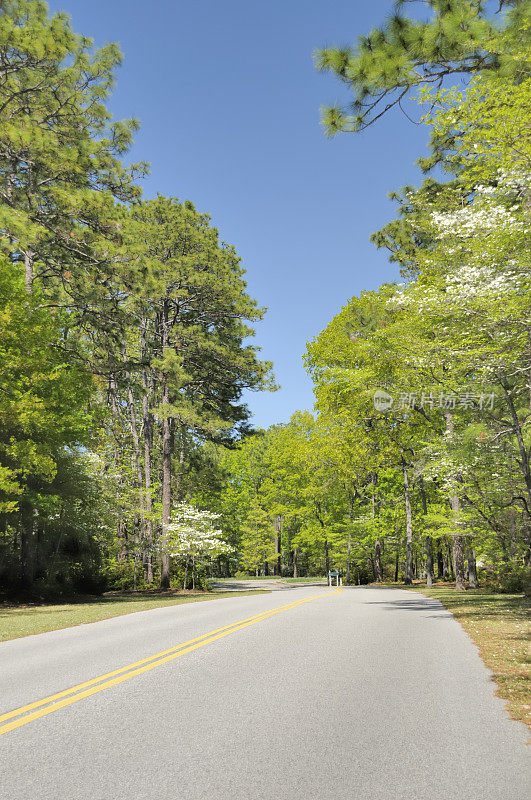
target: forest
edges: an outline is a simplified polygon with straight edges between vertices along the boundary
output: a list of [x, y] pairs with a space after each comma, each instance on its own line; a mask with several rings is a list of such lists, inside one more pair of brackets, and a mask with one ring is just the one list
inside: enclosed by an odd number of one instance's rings
[[67, 14], [51, 14], [39, 0], [0, 0], [0, 591], [3, 597], [43, 598], [100, 593], [108, 589], [207, 589], [209, 578], [232, 575], [321, 576], [338, 569], [345, 583], [442, 581], [463, 590], [480, 586], [510, 592], [529, 590], [531, 577], [531, 273], [529, 256], [531, 164], [530, 3], [502, 1], [493, 15], [482, 1], [435, 0], [422, 4], [426, 17], [410, 16], [407, 2], [351, 49], [329, 48], [315, 52], [315, 68], [335, 75], [353, 97], [349, 106], [322, 109], [323, 132], [330, 136], [370, 132], [383, 114], [401, 113], [404, 98], [417, 98], [418, 124], [425, 126], [429, 151], [419, 155], [419, 186], [390, 187], [397, 215], [371, 238], [396, 266], [401, 279], [350, 298], [346, 285], [344, 307], [308, 345], [303, 360], [314, 387], [315, 409], [297, 411], [287, 424], [255, 429], [246, 402], [249, 391], [276, 391], [273, 365], [261, 359], [252, 327], [266, 312], [247, 292], [245, 271], [235, 248], [223, 241], [208, 215], [180, 196], [144, 198], [140, 187], [150, 165], [128, 161], [138, 120], [113, 120], [107, 106], [122, 57], [116, 44], [97, 49], [89, 38], [74, 32]]

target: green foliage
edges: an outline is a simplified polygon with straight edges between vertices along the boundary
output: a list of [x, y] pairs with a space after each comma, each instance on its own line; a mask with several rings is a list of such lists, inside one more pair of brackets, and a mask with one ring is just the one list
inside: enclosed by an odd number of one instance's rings
[[[372, 237], [400, 265], [407, 284], [384, 286], [351, 299], [307, 348], [305, 363], [315, 385], [316, 415], [297, 412], [286, 426], [270, 428], [258, 441], [247, 440], [228, 466], [228, 492], [247, 555], [263, 534], [282, 517], [282, 562], [296, 549], [311, 570], [323, 557], [351, 579], [420, 578], [427, 572], [447, 581], [453, 574], [459, 588], [476, 583], [476, 572], [495, 585], [521, 592], [531, 556], [530, 383], [529, 182], [531, 155], [528, 120], [531, 109], [528, 72], [528, 3], [501, 3], [502, 24], [487, 18], [484, 2], [427, 2], [432, 17], [423, 21], [402, 16], [402, 3], [384, 27], [362, 38], [356, 50], [332, 48], [317, 54], [318, 67], [333, 72], [355, 92], [350, 109], [332, 108], [324, 112], [328, 133], [365, 128], [416, 89], [428, 110], [423, 121], [430, 126], [430, 157], [419, 162], [424, 171], [440, 162], [451, 176], [447, 184], [428, 178], [418, 190], [410, 186], [392, 195], [399, 203], [399, 217]], [[472, 78], [466, 90], [446, 89], [445, 79], [458, 74]], [[388, 406], [376, 404], [376, 393], [387, 394]], [[248, 519], [263, 520], [263, 525], [250, 526]]]
[[258, 359], [250, 325], [264, 313], [247, 293], [243, 269], [234, 248], [222, 243], [207, 214], [200, 214], [191, 202], [162, 197], [142, 202], [136, 180], [147, 166], [123, 164], [137, 126], [136, 120], [114, 121], [106, 106], [122, 56], [115, 43], [95, 50], [91, 40], [74, 32], [66, 14], [49, 15], [45, 2], [8, 0], [0, 3], [0, 251], [0, 527], [5, 585], [12, 591], [60, 593], [100, 590], [105, 581], [117, 587], [151, 585], [162, 561], [161, 580], [169, 580], [167, 526], [171, 499], [182, 500], [207, 487], [206, 458], [199, 454], [206, 439], [230, 445], [247, 429], [248, 411], [241, 397], [246, 389], [273, 388], [269, 364]]
[[384, 25], [359, 38], [356, 47], [331, 47], [315, 51], [315, 62], [318, 69], [332, 73], [352, 91], [354, 97], [348, 107], [334, 106], [322, 109], [322, 122], [329, 136], [341, 131], [357, 132], [366, 128], [396, 106], [402, 109], [411, 92], [428, 87], [441, 88], [445, 80], [474, 75], [500, 75], [505, 79], [520, 79], [529, 70], [529, 3], [525, 0], [501, 0], [497, 14], [502, 17], [501, 24], [488, 16], [485, 2], [472, 2], [468, 0], [420, 0], [414, 5], [427, 8], [428, 19], [417, 19], [404, 15], [405, 2], [396, 3], [394, 12]]

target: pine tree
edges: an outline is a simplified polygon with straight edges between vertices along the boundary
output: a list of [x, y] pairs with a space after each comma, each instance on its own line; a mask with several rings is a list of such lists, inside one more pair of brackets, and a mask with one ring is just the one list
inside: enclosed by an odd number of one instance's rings
[[529, 0], [500, 0], [498, 14], [504, 13], [502, 25], [517, 39], [517, 55], [509, 48], [495, 21], [487, 16], [486, 3], [481, 0], [418, 0], [417, 5], [427, 7], [432, 17], [427, 21], [410, 18], [401, 12], [407, 1], [396, 2], [394, 12], [384, 25], [359, 38], [357, 46], [348, 48], [333, 47], [317, 50], [315, 57], [316, 65], [319, 70], [333, 73], [352, 90], [354, 97], [348, 108], [335, 105], [322, 110], [322, 121], [329, 136], [341, 131], [355, 132], [365, 129], [395, 107], [401, 108], [411, 91], [427, 87], [442, 88], [446, 79], [485, 73], [497, 73], [517, 81], [529, 71], [529, 28], [524, 24], [530, 13]]

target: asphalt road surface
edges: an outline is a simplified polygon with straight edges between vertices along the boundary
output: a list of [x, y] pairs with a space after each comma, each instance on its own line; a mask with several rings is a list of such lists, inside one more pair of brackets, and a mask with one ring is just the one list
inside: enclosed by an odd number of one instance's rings
[[530, 785], [526, 727], [510, 720], [470, 639], [438, 602], [402, 590], [359, 587], [338, 591], [320, 586], [294, 586], [263, 594], [157, 609], [0, 644], [0, 797], [4, 800], [272, 800], [277, 798], [373, 800], [449, 800], [528, 800]]

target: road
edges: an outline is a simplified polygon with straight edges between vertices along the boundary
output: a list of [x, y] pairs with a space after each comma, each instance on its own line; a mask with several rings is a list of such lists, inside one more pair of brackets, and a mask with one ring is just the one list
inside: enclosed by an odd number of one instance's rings
[[[0, 721], [0, 800], [274, 800], [285, 797], [312, 800], [330, 797], [370, 800], [446, 800], [450, 797], [471, 800], [527, 800], [529, 792], [525, 726], [510, 720], [470, 639], [438, 602], [403, 590], [366, 587], [345, 588], [341, 593], [323, 586], [290, 586], [262, 595], [246, 596], [152, 610], [0, 644], [1, 713], [18, 709], [83, 683], [77, 690]], [[214, 631], [212, 635], [175, 650], [176, 646]], [[100, 677], [130, 665], [109, 678]]]

